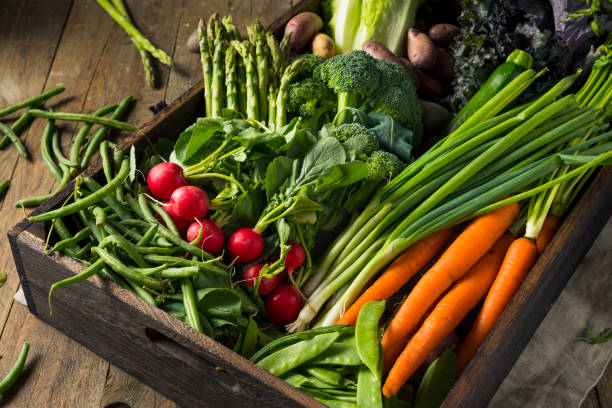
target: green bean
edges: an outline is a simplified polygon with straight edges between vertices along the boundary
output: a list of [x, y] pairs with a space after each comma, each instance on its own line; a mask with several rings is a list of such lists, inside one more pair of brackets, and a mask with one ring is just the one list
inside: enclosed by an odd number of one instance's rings
[[68, 229], [65, 225], [62, 219], [63, 218], [55, 218], [52, 223], [55, 230], [61, 240], [66, 240], [72, 237], [72, 235]]
[[145, 276], [133, 271], [133, 270], [124, 264], [118, 259], [103, 249], [98, 247], [92, 248], [92, 252], [99, 256], [113, 270], [123, 277], [141, 285], [157, 290], [162, 290], [164, 285], [162, 281]]
[[[118, 171], [121, 162], [123, 158], [124, 154], [123, 150], [118, 148], [115, 146], [113, 149], [113, 168], [115, 172]], [[118, 201], [123, 202], [125, 201], [124, 194], [124, 189], [122, 184], [116, 191], [116, 197]]]
[[165, 269], [161, 271], [161, 277], [167, 279], [190, 278], [198, 274], [199, 270], [198, 266], [187, 266], [189, 267], [175, 268], [170, 268], [166, 267]]
[[24, 343], [21, 350], [20, 354], [16, 362], [13, 367], [6, 376], [0, 383], [0, 394], [6, 393], [10, 388], [19, 378], [22, 372], [26, 362], [29, 349], [29, 343]]
[[[133, 215], [114, 197], [111, 195], [106, 195], [102, 200], [124, 221], [128, 219], [132, 219]], [[83, 176], [83, 180], [88, 189], [93, 193], [102, 189], [102, 186], [90, 177], [88, 176]]]
[[120, 235], [113, 234], [106, 237], [99, 243], [99, 247], [102, 248], [109, 244], [114, 244], [120, 249], [124, 251], [139, 267], [144, 268], [150, 267], [149, 265], [142, 256], [137, 250], [136, 246]]
[[64, 249], [69, 247], [73, 247], [73, 244], [78, 244], [82, 240], [88, 237], [92, 234], [91, 230], [87, 227], [77, 232], [74, 236], [67, 239], [62, 240], [56, 243], [52, 249], [52, 251], [60, 251]]
[[26, 100], [11, 106], [4, 108], [0, 110], [0, 117], [2, 117], [21, 109], [26, 107], [30, 107], [35, 105], [39, 105], [48, 99], [62, 92], [66, 89], [62, 87], [57, 87], [35, 97], [30, 98]]
[[95, 222], [96, 224], [99, 228], [103, 228], [106, 223], [106, 214], [104, 210], [100, 207], [96, 206], [92, 209], [92, 213], [95, 218]]
[[152, 224], [148, 222], [141, 220], [130, 218], [131, 219], [126, 219], [121, 221], [122, 225], [126, 227], [138, 228], [143, 229], [147, 229], [151, 227], [153, 225], [158, 225], [156, 224]]
[[[69, 156], [70, 160], [78, 164], [78, 160], [80, 151], [84, 141], [89, 132], [94, 125], [86, 122], [79, 130], [76, 136], [71, 147]], [[104, 116], [113, 111], [117, 108], [117, 105], [109, 105], [91, 113], [94, 116]]]
[[139, 296], [147, 302], [155, 306], [158, 304], [151, 294], [146, 290], [145, 289], [134, 282], [128, 279], [126, 279], [127, 283], [132, 287], [134, 293]]
[[319, 355], [326, 350], [337, 340], [340, 335], [338, 332], [331, 332], [333, 333], [321, 334], [310, 339], [301, 341], [290, 346], [286, 347], [271, 354], [261, 360], [257, 364], [271, 373], [278, 376], [283, 374], [299, 366], [305, 362]]
[[10, 183], [8, 180], [6, 180], [1, 182], [0, 183], [0, 199], [2, 199], [9, 187]]
[[52, 210], [46, 213], [29, 217], [29, 221], [33, 223], [51, 220], [58, 217], [62, 217], [73, 214], [92, 205], [97, 203], [110, 194], [116, 189], [118, 185], [122, 183], [129, 174], [129, 160], [124, 159], [120, 171], [113, 180], [112, 180], [99, 190], [85, 197], [80, 200], [57, 209]]
[[[166, 210], [162, 208], [159, 204], [153, 202], [152, 206], [153, 210], [158, 214], [165, 224], [166, 228], [176, 236], [179, 237], [181, 236], [174, 222], [171, 217]], [[202, 231], [202, 229], [199, 230]]]
[[355, 328], [355, 344], [359, 355], [364, 364], [369, 368], [380, 382], [378, 367], [380, 358], [380, 348], [378, 324], [385, 308], [385, 301], [370, 301], [363, 305], [358, 315]]
[[4, 285], [7, 279], [7, 274], [5, 270], [1, 269], [0, 270], [0, 288]]
[[101, 125], [115, 128], [126, 131], [133, 132], [138, 129], [136, 127], [128, 123], [109, 118], [94, 116], [90, 114], [85, 114], [61, 112], [50, 112], [38, 109], [31, 109], [30, 112], [33, 116], [49, 119], [82, 122]]
[[70, 167], [74, 167], [78, 165], [78, 163], [72, 161], [65, 157], [62, 151], [60, 143], [60, 134], [57, 128], [56, 128], [52, 136], [51, 147], [54, 154], [58, 162], [66, 165]]
[[264, 357], [274, 352], [303, 340], [312, 338], [320, 334], [324, 334], [338, 332], [341, 334], [350, 334], [354, 333], [354, 328], [344, 325], [334, 325], [332, 326], [322, 327], [283, 336], [267, 344], [256, 353], [250, 357], [250, 361], [256, 363]]
[[173, 247], [137, 247], [138, 252], [142, 254], [148, 254], [169, 255], [173, 255], [177, 253], [178, 252], [183, 252], [179, 249], [181, 248]]
[[49, 199], [54, 195], [51, 194], [47, 194], [35, 197], [23, 198], [19, 200], [15, 203], [15, 207], [21, 208], [22, 207], [28, 208], [32, 207], [36, 207], [40, 205]]
[[0, 132], [4, 133], [7, 138], [14, 144], [16, 149], [20, 156], [27, 159], [28, 157], [27, 151], [25, 147], [21, 141], [11, 128], [0, 122]]
[[[182, 249], [200, 258], [202, 257], [208, 260], [213, 259], [212, 255], [205, 252], [199, 248], [185, 241], [178, 237], [164, 226], [160, 224], [158, 232], [165, 238]], [[138, 198], [141, 210], [144, 216], [144, 219], [152, 223], [159, 223], [152, 214], [151, 212], [145, 195], [141, 193]]]
[[48, 294], [48, 301], [50, 314], [52, 314], [52, 309], [51, 300], [53, 291], [60, 288], [83, 281], [98, 273], [105, 265], [104, 261], [100, 259], [94, 263], [89, 266], [83, 271], [75, 275], [58, 282], [54, 283], [51, 287]]
[[50, 150], [51, 140], [53, 133], [55, 129], [55, 125], [53, 120], [49, 120], [44, 130], [40, 145], [40, 151], [43, 161], [51, 173], [56, 179], [58, 182], [62, 182], [63, 176], [62, 172], [53, 159]]
[[[131, 194], [126, 194], [125, 197], [127, 203], [131, 210], [136, 214], [142, 219], [145, 219], [144, 215], [138, 202]], [[157, 220], [153, 223], [158, 224]]]
[[87, 227], [91, 230], [92, 234], [96, 240], [96, 241], [100, 242], [104, 239], [104, 235], [101, 229], [97, 227], [96, 222], [95, 224], [95, 219], [91, 213], [88, 209], [84, 209], [78, 212], [79, 217]]
[[150, 227], [143, 236], [136, 244], [137, 247], [144, 247], [150, 244], [152, 240], [155, 236], [157, 232], [159, 224], [155, 224], [150, 226]]
[[112, 179], [112, 164], [109, 155], [108, 147], [109, 145], [108, 141], [103, 141], [100, 145], [99, 149], [102, 162], [103, 171], [108, 182]]
[[186, 311], [187, 323], [196, 330], [202, 333], [204, 332], [200, 320], [199, 312], [198, 312], [196, 299], [191, 278], [182, 278], [181, 281], [181, 291], [183, 294], [183, 303]]
[[121, 221], [121, 222], [110, 219], [107, 219], [107, 226], [109, 223], [111, 227], [119, 231], [121, 234], [126, 235], [133, 239], [137, 241], [141, 239], [142, 238], [142, 234], [132, 228], [133, 229], [130, 229], [124, 225], [123, 225], [125, 221]]
[[91, 249], [94, 245], [94, 241], [90, 241], [81, 249], [74, 255], [74, 258], [78, 259], [82, 259], [86, 256], [85, 255], [89, 254]]
[[56, 193], [64, 187], [70, 182], [71, 177], [72, 177], [70, 168], [66, 165], [65, 164], [60, 162], [59, 165], [60, 168], [62, 173], [62, 177], [60, 181], [58, 186], [52, 194], [52, 195]]
[[219, 276], [226, 277], [228, 276], [228, 272], [222, 268], [212, 264], [211, 261], [204, 262], [177, 257], [160, 255], [150, 254], [144, 256], [145, 260], [155, 263], [166, 263], [170, 265], [196, 266], [200, 269], [216, 274]]
[[[89, 140], [80, 164], [81, 169], [86, 168], [91, 158], [95, 153], [106, 135], [108, 128], [107, 126], [101, 126]], [[101, 118], [106, 120], [115, 121], [123, 116], [127, 109], [133, 98], [130, 95], [122, 100], [109, 119]], [[123, 123], [122, 121], [117, 123]]]
[[[28, 126], [34, 118], [29, 112], [29, 110], [23, 113], [11, 126], [11, 129], [15, 135], [19, 136], [22, 130]], [[5, 135], [0, 141], [0, 150], [2, 150], [10, 144], [10, 139]]]
[[373, 372], [368, 366], [362, 366], [359, 370], [357, 378], [357, 402], [358, 406], [363, 407], [381, 408], [383, 407], [381, 391], [381, 375]]

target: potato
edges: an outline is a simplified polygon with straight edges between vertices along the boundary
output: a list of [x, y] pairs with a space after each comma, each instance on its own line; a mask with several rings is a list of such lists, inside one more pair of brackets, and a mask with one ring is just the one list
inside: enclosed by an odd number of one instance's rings
[[318, 55], [326, 59], [328, 59], [335, 56], [335, 45], [333, 40], [329, 36], [324, 33], [319, 33], [314, 36], [311, 45], [311, 50], [312, 54]]
[[452, 114], [441, 105], [427, 101], [421, 101], [422, 111], [422, 118], [425, 136], [434, 136], [439, 134], [448, 124], [452, 118]]
[[438, 98], [444, 96], [444, 86], [441, 81], [434, 76], [430, 73], [422, 70], [417, 70], [418, 75], [420, 80], [419, 95], [432, 99]]
[[453, 39], [459, 32], [459, 27], [452, 24], [436, 24], [429, 29], [428, 34], [430, 38], [437, 46], [445, 48], [450, 45]]
[[452, 78], [454, 74], [454, 62], [452, 57], [442, 48], [438, 47], [437, 50], [438, 55], [436, 65], [432, 71], [434, 75], [443, 80]]
[[198, 39], [198, 32], [196, 28], [188, 38], [186, 42], [186, 45], [189, 51], [193, 53], [199, 53], [200, 51]]
[[426, 70], [433, 68], [437, 60], [437, 51], [435, 45], [427, 35], [427, 34], [415, 29], [409, 29], [407, 37], [408, 37], [408, 44], [407, 46], [408, 58], [414, 67], [419, 69]]
[[386, 60], [397, 64], [405, 68], [408, 72], [416, 89], [418, 89], [419, 83], [419, 79], [412, 65], [408, 59], [397, 56], [383, 44], [374, 40], [368, 40], [362, 46], [362, 50], [374, 58]]
[[302, 12], [291, 18], [285, 27], [284, 35], [291, 33], [291, 45], [292, 49], [297, 50], [301, 49], [309, 43], [315, 34], [321, 30], [323, 26], [323, 22], [320, 16], [311, 12]]

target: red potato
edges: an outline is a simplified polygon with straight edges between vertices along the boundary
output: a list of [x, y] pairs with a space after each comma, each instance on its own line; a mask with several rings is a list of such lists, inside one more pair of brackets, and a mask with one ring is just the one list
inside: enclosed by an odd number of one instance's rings
[[421, 101], [422, 111], [422, 118], [425, 135], [429, 137], [438, 135], [448, 124], [452, 118], [452, 114], [441, 105], [427, 101]]
[[383, 44], [374, 40], [370, 40], [363, 43], [362, 50], [374, 58], [379, 59], [383, 59], [397, 64], [405, 68], [411, 76], [414, 85], [418, 90], [419, 84], [419, 79], [412, 65], [408, 59], [397, 56]]
[[419, 76], [420, 82], [420, 86], [418, 92], [419, 95], [430, 99], [434, 99], [442, 97], [444, 94], [444, 86], [441, 81], [434, 76], [430, 73], [422, 70], [416, 70]]
[[309, 43], [316, 33], [322, 29], [323, 25], [323, 21], [319, 15], [311, 12], [302, 12], [291, 18], [285, 27], [284, 35], [291, 33], [291, 48], [295, 50], [301, 49]]
[[319, 33], [314, 36], [311, 45], [311, 50], [312, 54], [321, 56], [326, 59], [328, 59], [336, 55], [335, 50], [335, 45], [333, 40], [329, 36], [324, 33]]
[[414, 67], [423, 70], [429, 70], [435, 66], [437, 59], [437, 51], [434, 44], [426, 34], [416, 29], [411, 28], [408, 32], [407, 36], [408, 40], [407, 51], [408, 58]]
[[444, 80], [452, 78], [454, 74], [454, 62], [452, 57], [443, 48], [437, 47], [437, 61], [435, 66], [431, 72], [439, 78]]
[[452, 24], [436, 24], [429, 29], [428, 34], [430, 38], [438, 47], [442, 47], [444, 48], [450, 45], [453, 39], [459, 32], [459, 27]]

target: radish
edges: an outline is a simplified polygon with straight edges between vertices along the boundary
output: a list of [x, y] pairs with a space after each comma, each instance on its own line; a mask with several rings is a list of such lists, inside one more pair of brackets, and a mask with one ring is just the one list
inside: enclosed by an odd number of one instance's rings
[[297, 318], [301, 308], [301, 299], [297, 291], [292, 286], [286, 285], [279, 285], [267, 296], [264, 303], [267, 314], [270, 321], [280, 325], [284, 325], [292, 322]]
[[218, 253], [223, 249], [224, 243], [224, 233], [211, 219], [204, 219], [199, 222], [193, 222], [189, 227], [187, 231], [187, 239], [190, 243], [197, 239], [201, 228], [202, 230], [202, 236], [196, 245], [208, 253], [214, 255]]
[[[259, 276], [263, 267], [267, 262], [260, 262], [247, 267], [244, 271], [242, 279], [246, 281], [244, 282], [253, 288], [255, 287], [256, 280]], [[265, 278], [261, 279], [258, 291], [258, 294], [261, 296], [266, 295], [272, 291], [277, 286], [279, 277], [276, 275], [270, 278]]]
[[175, 190], [170, 197], [170, 201], [173, 212], [178, 216], [185, 219], [191, 220], [204, 218], [208, 211], [209, 207], [209, 201], [205, 192], [200, 188], [193, 186], [183, 186]]
[[257, 230], [250, 228], [241, 228], [233, 233], [228, 240], [227, 248], [230, 255], [233, 259], [237, 258], [237, 262], [242, 263], [250, 263], [260, 256], [264, 247], [264, 241], [262, 236]]
[[287, 252], [285, 260], [285, 265], [286, 269], [290, 272], [300, 267], [303, 263], [305, 259], [305, 252], [303, 247], [297, 243], [293, 242], [289, 244], [292, 248]]
[[176, 164], [171, 162], [164, 162], [154, 166], [148, 173], [147, 178], [147, 184], [152, 194], [157, 198], [161, 200], [169, 200], [174, 191], [179, 188], [188, 185], [182, 173], [182, 168]]
[[[175, 214], [169, 202], [165, 202], [161, 207], [169, 214], [178, 230], [183, 235], [187, 230], [191, 223], [191, 220], [187, 220], [182, 218]], [[165, 225], [165, 224], [161, 218], [162, 217], [156, 216], [161, 222]]]

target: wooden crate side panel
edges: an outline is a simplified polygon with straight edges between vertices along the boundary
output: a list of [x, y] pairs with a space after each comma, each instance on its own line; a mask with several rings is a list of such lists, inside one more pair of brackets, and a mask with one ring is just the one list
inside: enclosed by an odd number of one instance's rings
[[456, 383], [442, 406], [443, 408], [466, 407], [485, 407], [493, 396], [572, 275], [612, 213], [612, 168], [604, 167], [597, 175], [565, 221], [549, 246], [532, 269], [519, 290], [500, 318], [498, 322], [471, 362]]
[[181, 406], [198, 407], [242, 407], [247, 400], [254, 407], [281, 407], [322, 406], [316, 401], [211, 339], [197, 332], [162, 311], [110, 282], [97, 277], [54, 292], [52, 300], [53, 315], [49, 314], [47, 299], [48, 291], [52, 283], [70, 276], [84, 268], [75, 261], [58, 256], [41, 256], [42, 244], [36, 237], [26, 232], [19, 236], [15, 249], [29, 289], [29, 299], [38, 317], [147, 384], [158, 390]]

